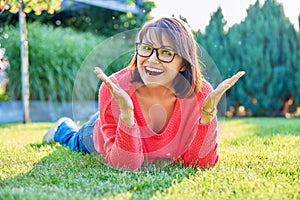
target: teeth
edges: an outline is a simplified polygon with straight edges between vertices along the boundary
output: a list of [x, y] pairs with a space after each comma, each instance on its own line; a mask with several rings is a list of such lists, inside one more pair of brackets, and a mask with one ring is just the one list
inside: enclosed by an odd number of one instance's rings
[[164, 71], [159, 69], [148, 67], [146, 67], [146, 71], [147, 70], [152, 72], [161, 73]]

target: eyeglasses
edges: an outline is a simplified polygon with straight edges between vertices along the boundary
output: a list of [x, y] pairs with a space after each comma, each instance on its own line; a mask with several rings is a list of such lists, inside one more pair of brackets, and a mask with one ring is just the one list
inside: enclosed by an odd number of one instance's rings
[[155, 48], [150, 45], [143, 43], [136, 43], [136, 50], [138, 55], [142, 57], [149, 57], [153, 54], [154, 50], [156, 51], [156, 55], [158, 59], [159, 60], [163, 62], [168, 63], [172, 62], [176, 54], [175, 52], [169, 49], [159, 48]]

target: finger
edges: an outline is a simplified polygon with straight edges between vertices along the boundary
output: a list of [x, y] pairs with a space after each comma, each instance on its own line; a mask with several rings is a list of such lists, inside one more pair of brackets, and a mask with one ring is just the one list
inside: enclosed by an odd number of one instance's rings
[[102, 80], [111, 91], [113, 90], [114, 84], [110, 79], [99, 67], [95, 67], [94, 71], [98, 78]]
[[232, 76], [230, 81], [232, 84], [230, 85], [232, 85], [237, 82], [238, 79], [242, 77], [245, 73], [245, 71], [241, 71], [236, 74]]
[[237, 73], [231, 77], [223, 81], [223, 90], [225, 90], [225, 91], [232, 87], [245, 73], [245, 71], [241, 71]]
[[210, 93], [207, 97], [205, 101], [205, 106], [207, 106], [207, 110], [213, 109], [212, 110], [216, 107], [220, 100], [223, 94], [237, 82], [239, 78], [243, 76], [246, 73], [243, 71], [241, 71], [231, 77], [225, 80], [220, 84], [219, 84], [217, 88]]
[[239, 78], [243, 76], [246, 72], [244, 71], [240, 71], [236, 74], [240, 77]]
[[210, 96], [218, 102], [218, 101], [226, 91], [232, 87], [239, 79], [241, 77], [245, 74], [245, 71], [240, 71], [231, 77], [225, 80], [220, 84], [218, 86], [211, 94]]
[[106, 81], [108, 78], [105, 74], [99, 67], [95, 67], [94, 70], [94, 72], [97, 76], [99, 78], [103, 81]]
[[106, 85], [108, 83], [109, 79], [106, 75], [100, 68], [96, 67], [95, 66], [94, 72], [100, 80], [102, 80]]
[[111, 81], [112, 82], [117, 85], [118, 85], [118, 80], [113, 76], [109, 77], [109, 78]]

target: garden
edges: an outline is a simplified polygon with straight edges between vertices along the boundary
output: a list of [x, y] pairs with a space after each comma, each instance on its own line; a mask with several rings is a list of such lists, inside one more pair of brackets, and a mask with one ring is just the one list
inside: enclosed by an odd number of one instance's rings
[[[78, 123], [83, 123], [97, 107], [98, 89], [101, 83], [94, 75], [92, 69], [96, 66], [104, 67], [105, 72], [109, 75], [125, 67], [133, 54], [134, 36], [141, 24], [150, 18], [149, 13], [153, 5], [150, 1], [144, 5], [145, 13], [141, 15], [104, 10], [100, 11], [93, 7], [86, 7], [79, 15], [61, 12], [59, 16], [47, 13], [34, 13], [35, 4], [27, 14], [28, 47], [28, 85], [30, 109], [29, 120], [24, 116], [22, 104], [24, 92], [23, 79], [19, 25], [17, 15], [6, 11], [0, 14], [0, 69], [0, 199], [166, 199], [300, 199], [300, 89], [300, 31], [300, 16], [297, 30], [285, 16], [281, 5], [273, 0], [266, 0], [262, 6], [258, 1], [249, 7], [245, 21], [227, 29], [221, 7], [213, 14], [205, 31], [195, 30], [194, 34], [198, 44], [205, 78], [215, 86], [238, 71], [246, 71], [246, 75], [224, 95], [219, 108], [218, 121], [218, 150], [221, 158], [215, 167], [207, 169], [186, 167], [179, 163], [172, 163], [165, 161], [145, 165], [140, 169], [133, 172], [112, 168], [99, 156], [73, 152], [67, 148], [58, 144], [42, 144], [42, 139], [47, 130], [54, 125], [54, 121], [63, 115], [68, 115], [79, 119]], [[77, 105], [86, 107], [86, 116], [75, 109]]]

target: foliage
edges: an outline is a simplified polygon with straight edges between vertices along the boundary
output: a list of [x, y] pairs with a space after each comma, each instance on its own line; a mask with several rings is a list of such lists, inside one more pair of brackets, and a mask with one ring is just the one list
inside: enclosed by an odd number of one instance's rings
[[[136, 5], [142, 12], [136, 14], [129, 12], [123, 12], [99, 7], [91, 6], [85, 4], [81, 4], [69, 1], [69, 5], [66, 5], [63, 9], [55, 11], [54, 13], [44, 12], [46, 11], [37, 14], [33, 12], [28, 13], [27, 17], [27, 21], [30, 22], [38, 21], [42, 23], [47, 23], [59, 27], [70, 27], [74, 28], [79, 31], [86, 32], [90, 32], [107, 36], [111, 36], [123, 31], [130, 30], [136, 28], [141, 27], [144, 22], [151, 18], [150, 13], [152, 9], [156, 5], [151, 1], [145, 1], [141, 4]], [[4, 24], [16, 24], [18, 18], [17, 16], [7, 12], [4, 12], [0, 17], [0, 21], [3, 21]], [[134, 4], [136, 1], [127, 1], [128, 4]]]
[[296, 31], [288, 19], [284, 14], [282, 5], [273, 0], [266, 0], [264, 4], [260, 6], [259, 1], [249, 7], [247, 16], [241, 24], [230, 27], [227, 33], [225, 29], [226, 22], [223, 17], [221, 8], [211, 17], [211, 20], [204, 34], [197, 32], [197, 41], [205, 48], [212, 57], [219, 69], [221, 74], [226, 78], [241, 70], [246, 71], [246, 75], [236, 85], [227, 92], [227, 97], [228, 107], [237, 107], [243, 105], [252, 114], [256, 116], [269, 115], [279, 115], [282, 103], [287, 96], [294, 96], [296, 104], [300, 105], [299, 81], [300, 70], [298, 66], [300, 59], [300, 35]]
[[[237, 114], [238, 108], [242, 105], [246, 110], [246, 115], [261, 116], [266, 116], [282, 115], [282, 108], [288, 96], [294, 98], [294, 103], [291, 107], [291, 111], [300, 104], [300, 70], [299, 66], [300, 60], [300, 34], [293, 26], [284, 14], [282, 5], [274, 0], [266, 0], [262, 6], [258, 1], [247, 9], [247, 16], [242, 23], [227, 28], [221, 7], [212, 15], [209, 23], [204, 32], [197, 31], [195, 34], [202, 51], [207, 53], [202, 54], [201, 58], [206, 66], [204, 72], [215, 87], [221, 81], [240, 70], [246, 71], [246, 75], [232, 88], [227, 93], [227, 110], [235, 109], [234, 114]], [[29, 49], [35, 53], [30, 53], [30, 65], [35, 66], [35, 77], [42, 77], [46, 75], [38, 75], [37, 71], [45, 72], [36, 66], [47, 65], [50, 69], [54, 69], [58, 66], [75, 66], [76, 70], [93, 46], [100, 40], [81, 46], [90, 50], [84, 51], [75, 50], [79, 44], [68, 42], [67, 33], [60, 35], [45, 29], [44, 33], [38, 33], [28, 41], [37, 40]], [[71, 26], [78, 30], [103, 35], [111, 35], [129, 29], [139, 27], [146, 19], [150, 18], [149, 13], [154, 6], [153, 2], [147, 1], [144, 15], [136, 15], [106, 10], [99, 12], [93, 7], [86, 8], [72, 20], [66, 16], [65, 22], [60, 25], [64, 27]], [[70, 100], [70, 87], [74, 78], [66, 79], [63, 73], [51, 72], [55, 78], [67, 81], [67, 87], [63, 87], [64, 90], [58, 90], [54, 84], [48, 84], [52, 81], [45, 81], [46, 86], [41, 87], [42, 80], [47, 80], [47, 78], [33, 78], [31, 87], [35, 88], [31, 99], [42, 100], [60, 100], [65, 101]], [[14, 63], [13, 70], [19, 65], [19, 56], [17, 39], [19, 36], [12, 32], [7, 35], [6, 31], [14, 28], [1, 29], [4, 40], [2, 46], [9, 48], [8, 58]], [[10, 78], [15, 85], [10, 86], [10, 96], [14, 99], [20, 99], [19, 74], [11, 71]], [[30, 14], [29, 21], [41, 21], [62, 20], [65, 16], [58, 12], [53, 15], [43, 14], [39, 17]], [[103, 66], [115, 67], [106, 73], [113, 73], [116, 69], [120, 69], [129, 61], [130, 53], [128, 57], [120, 55], [116, 63], [98, 66]], [[93, 84], [89, 79], [83, 79], [82, 88], [76, 86], [81, 95], [85, 91], [94, 91], [89, 86]], [[40, 47], [43, 40], [47, 40], [51, 38], [50, 51], [44, 53], [39, 52], [49, 47]], [[76, 39], [82, 43], [88, 42], [88, 37], [83, 34]], [[219, 71], [212, 71], [212, 65], [216, 65]], [[44, 94], [39, 88], [48, 88]], [[69, 48], [65, 54], [61, 53], [65, 48]], [[69, 60], [80, 59], [75, 63]], [[53, 19], [61, 14], [60, 19]], [[56, 59], [48, 59], [48, 55]], [[65, 37], [66, 42], [60, 40]], [[9, 42], [5, 35], [10, 37]], [[62, 41], [57, 44], [53, 41]], [[217, 78], [222, 74], [222, 79]], [[88, 100], [95, 97], [91, 97], [87, 97]], [[40, 39], [43, 34], [44, 39]], [[71, 76], [75, 76], [75, 71]], [[210, 54], [212, 59], [208, 58]]]
[[130, 12], [123, 12], [101, 8], [93, 6], [85, 6], [79, 10], [63, 10], [50, 17], [43, 22], [51, 23], [59, 26], [68, 27], [70, 26], [78, 30], [83, 31], [88, 31], [96, 33], [107, 36], [111, 36], [123, 31], [130, 30], [134, 28], [141, 27], [144, 22], [151, 18], [149, 14], [154, 4], [150, 2], [145, 1], [141, 6], [143, 12], [138, 14], [134, 14]]
[[0, 124], [0, 199], [143, 199], [258, 199], [300, 199], [300, 176], [299, 155], [300, 138], [299, 119], [269, 118], [245, 118], [226, 120], [222, 129], [219, 133], [220, 143], [219, 147], [220, 157], [218, 164], [214, 168], [203, 170], [184, 167], [178, 164], [173, 164], [158, 166], [154, 165], [135, 172], [130, 172], [111, 168], [99, 160], [98, 156], [72, 152], [68, 149], [59, 145], [41, 145], [43, 134], [54, 124], [50, 123], [8, 124]]
[[0, 48], [0, 71], [5, 70], [6, 68], [9, 64], [5, 55], [5, 50], [4, 48]]
[[[21, 1], [23, 4], [23, 12], [28, 13], [32, 12], [33, 11], [36, 15], [40, 15], [42, 12], [42, 11], [46, 10], [50, 13], [54, 13], [54, 11], [60, 9], [60, 4], [62, 0], [51, 0], [49, 3], [49, 0], [34, 0], [36, 1], [28, 0], [21, 0]], [[20, 5], [20, 0], [8, 0], [4, 1], [6, 2], [4, 9], [7, 10], [8, 10], [12, 13], [16, 13], [19, 11]]]
[[[77, 71], [73, 69], [79, 69], [79, 64], [91, 49], [92, 45], [96, 45], [95, 41], [87, 41], [81, 42], [81, 40], [87, 40], [91, 34], [87, 34], [84, 36], [78, 36], [68, 37], [68, 31], [60, 34], [56, 34], [53, 28], [48, 30], [36, 29], [33, 28], [34, 33], [29, 33], [31, 38], [27, 39], [30, 43], [29, 53], [31, 66], [29, 74], [33, 74], [34, 77], [30, 77], [31, 96], [30, 100], [72, 101], [72, 91]], [[149, 14], [155, 3], [146, 0], [141, 6], [143, 12], [137, 15], [98, 8], [92, 6], [88, 6], [84, 9], [79, 10], [83, 13], [69, 13], [65, 16], [57, 11], [54, 16], [52, 10], [58, 8], [57, 5], [60, 1], [51, 2], [51, 5], [47, 5], [42, 0], [37, 4], [31, 4], [36, 1], [23, 1], [24, 10], [28, 15], [29, 21], [55, 22], [60, 21], [64, 27], [71, 26], [78, 30], [98, 33], [98, 30], [101, 30], [101, 35], [108, 35], [117, 33], [117, 32], [138, 27], [142, 25], [144, 21], [150, 18]], [[19, 46], [16, 39], [19, 37], [14, 33], [7, 33], [6, 31], [14, 30], [14, 28], [10, 27], [0, 31], [4, 32], [5, 38], [4, 45], [10, 48], [10, 59], [14, 60], [14, 65], [8, 70], [8, 74], [10, 81], [8, 92], [11, 99], [21, 99], [20, 73], [15, 73], [14, 69], [18, 69], [20, 55], [15, 49]], [[85, 92], [80, 94], [84, 99], [94, 89], [88, 78], [86, 79], [81, 87], [76, 88], [80, 92]], [[9, 12], [15, 13], [20, 5], [15, 1], [7, 1]], [[5, 23], [10, 23], [16, 21], [17, 17], [6, 12], [2, 17], [11, 16]], [[45, 44], [42, 40], [53, 41], [53, 49], [49, 48], [49, 44]], [[48, 12], [41, 12], [44, 8]], [[128, 3], [134, 3], [134, 1], [128, 1]], [[65, 70], [72, 67], [73, 70]], [[61, 44], [66, 45], [61, 48]], [[36, 15], [42, 14], [40, 17]], [[60, 43], [56, 41], [62, 40]], [[85, 23], [89, 21], [92, 23]]]
[[208, 54], [213, 57], [210, 62], [209, 59], [202, 58], [200, 57], [201, 60], [204, 60], [204, 66], [208, 74], [207, 79], [215, 86], [222, 81], [224, 77], [222, 77], [222, 80], [217, 79], [216, 72], [208, 72], [213, 69], [212, 65], [216, 65], [219, 69], [222, 75], [224, 74], [221, 66], [228, 66], [228, 59], [220, 59], [228, 56], [228, 52], [226, 48], [228, 45], [227, 39], [225, 36], [224, 26], [225, 26], [227, 22], [224, 19], [221, 8], [218, 9], [211, 18], [208, 25], [205, 30], [205, 34], [203, 34], [199, 31], [195, 32], [195, 36], [198, 43], [201, 47], [203, 47], [202, 51], [206, 50]]
[[[33, 23], [28, 25], [28, 40], [30, 44], [29, 52], [30, 68], [29, 67], [30, 80], [31, 100], [36, 100], [69, 101], [72, 99], [72, 92], [74, 81], [81, 64], [85, 58], [95, 46], [105, 38], [88, 33], [83, 34], [75, 31], [69, 28], [56, 28], [46, 25], [42, 25], [38, 23]], [[5, 40], [1, 41], [6, 48], [6, 52], [10, 62], [10, 66], [7, 70], [9, 81], [8, 90], [10, 99], [21, 99], [21, 85], [20, 80], [21, 74], [20, 65], [19, 37], [17, 29], [11, 26], [4, 27]]]

